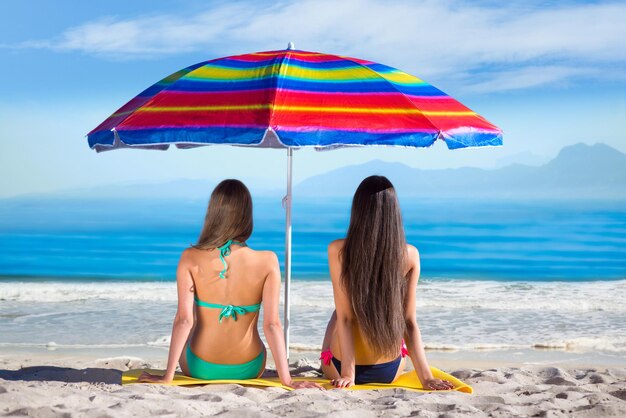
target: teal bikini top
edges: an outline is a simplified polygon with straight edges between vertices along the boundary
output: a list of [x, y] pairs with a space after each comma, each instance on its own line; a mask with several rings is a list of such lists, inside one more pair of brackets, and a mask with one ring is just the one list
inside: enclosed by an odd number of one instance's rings
[[224, 267], [219, 273], [219, 278], [224, 279], [226, 278], [225, 274], [228, 267], [226, 262], [225, 257], [231, 254], [231, 245], [236, 245], [244, 247], [248, 247], [246, 243], [232, 240], [228, 240], [224, 245], [220, 247], [215, 247], [219, 252], [219, 257]]
[[250, 313], [259, 311], [261, 304], [237, 306], [235, 305], [225, 305], [209, 303], [200, 300], [196, 297], [194, 297], [195, 302], [198, 306], [202, 307], [211, 308], [222, 309], [219, 316], [219, 322], [221, 323], [223, 318], [232, 317], [236, 322], [237, 318], [237, 315], [243, 315], [247, 313]]
[[[195, 296], [194, 297], [196, 305], [201, 307], [221, 309], [219, 317], [219, 322], [221, 323], [223, 318], [232, 317], [236, 322], [237, 318], [237, 314], [242, 315], [259, 311], [261, 304], [239, 306], [233, 305], [225, 305], [209, 303], [202, 301]], [[231, 245], [238, 245], [244, 247], [248, 245], [245, 243], [232, 240], [228, 240], [223, 246], [217, 248], [219, 251], [219, 257], [224, 267], [217, 276], [221, 279], [225, 279], [228, 266], [225, 259], [226, 256], [230, 255], [231, 251]]]

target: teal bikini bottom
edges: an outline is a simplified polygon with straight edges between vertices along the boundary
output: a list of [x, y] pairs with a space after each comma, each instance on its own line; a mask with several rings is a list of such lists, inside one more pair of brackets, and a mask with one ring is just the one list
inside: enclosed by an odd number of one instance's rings
[[218, 364], [208, 362], [200, 358], [191, 351], [189, 345], [187, 345], [186, 354], [188, 369], [191, 377], [208, 380], [217, 380], [226, 379], [231, 380], [250, 379], [257, 378], [263, 370], [265, 361], [265, 350], [262, 350], [256, 358], [248, 362], [239, 364]]

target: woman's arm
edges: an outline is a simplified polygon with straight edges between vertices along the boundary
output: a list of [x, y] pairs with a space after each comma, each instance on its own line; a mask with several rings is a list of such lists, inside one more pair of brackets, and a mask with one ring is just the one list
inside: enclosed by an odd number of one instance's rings
[[309, 382], [293, 381], [291, 377], [287, 360], [283, 330], [279, 316], [279, 304], [281, 279], [279, 263], [275, 254], [271, 253], [269, 262], [271, 266], [270, 271], [265, 280], [262, 299], [263, 307], [263, 327], [265, 336], [271, 351], [280, 380], [283, 385], [295, 388], [321, 388], [318, 384]]
[[330, 274], [333, 288], [334, 299], [336, 311], [336, 332], [341, 349], [341, 377], [333, 381], [334, 386], [342, 388], [354, 385], [355, 377], [355, 356], [353, 336], [354, 313], [348, 297], [341, 282], [340, 243], [339, 241], [333, 241], [328, 248], [328, 257]]
[[436, 390], [452, 389], [453, 387], [449, 382], [434, 378], [427, 361], [419, 327], [416, 320], [416, 287], [419, 279], [420, 269], [419, 253], [415, 247], [409, 246], [408, 256], [409, 268], [406, 299], [405, 325], [406, 323], [405, 340], [409, 354], [418, 377], [424, 387]]
[[173, 380], [176, 368], [194, 323], [193, 302], [193, 280], [186, 261], [185, 251], [181, 256], [177, 270], [177, 280], [178, 306], [176, 315], [174, 319], [168, 358], [167, 368], [164, 376], [156, 376], [145, 372], [140, 376], [139, 381], [143, 382], [162, 383], [168, 383]]

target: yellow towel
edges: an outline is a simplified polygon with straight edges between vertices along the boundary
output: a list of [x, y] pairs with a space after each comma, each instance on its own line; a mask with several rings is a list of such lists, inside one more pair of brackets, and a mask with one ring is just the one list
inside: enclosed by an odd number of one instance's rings
[[[277, 377], [255, 379], [237, 380], [206, 380], [193, 378], [177, 373], [172, 382], [167, 384], [176, 386], [189, 385], [218, 384], [238, 384], [243, 386], [264, 387], [279, 387], [288, 390], [292, 390], [291, 388], [283, 386]], [[381, 383], [356, 385], [352, 386], [349, 390], [364, 390], [379, 389], [400, 388], [420, 392], [431, 392], [432, 390], [423, 388], [414, 370], [401, 375], [395, 382], [388, 384]], [[444, 379], [450, 382], [455, 386], [453, 390], [472, 394], [473, 388], [456, 378], [438, 369], [431, 367], [432, 374], [435, 378]], [[137, 383], [138, 376], [144, 371], [157, 375], [161, 375], [165, 372], [161, 370], [145, 369], [134, 369], [122, 373], [122, 385]], [[327, 389], [332, 389], [333, 387], [329, 380], [320, 378], [294, 378], [294, 380], [303, 380], [315, 382]]]

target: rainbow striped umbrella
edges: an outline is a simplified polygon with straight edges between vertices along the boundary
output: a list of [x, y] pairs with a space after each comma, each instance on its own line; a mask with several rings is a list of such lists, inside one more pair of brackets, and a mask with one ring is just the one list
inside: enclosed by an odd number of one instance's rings
[[502, 135], [498, 128], [445, 93], [420, 79], [388, 66], [355, 58], [287, 49], [226, 57], [199, 63], [172, 74], [139, 94], [88, 134], [89, 145], [98, 151], [124, 147], [165, 149], [170, 143], [182, 148], [213, 144], [271, 147], [275, 148], [332, 147], [375, 145], [427, 147], [440, 137], [452, 149], [472, 146], [501, 145]]
[[445, 93], [420, 79], [391, 67], [361, 59], [296, 50], [291, 43], [286, 50], [262, 52], [220, 58], [196, 64], [174, 73], [148, 88], [122, 107], [88, 134], [89, 145], [98, 152], [120, 148], [167, 149], [171, 143], [180, 148], [219, 144], [226, 145], [286, 148], [288, 156], [287, 195], [285, 199], [287, 215], [285, 271], [285, 331], [288, 344], [289, 312], [289, 286], [291, 275], [291, 182], [292, 150], [304, 147], [327, 148], [380, 145], [385, 146], [428, 147], [438, 139], [443, 139], [450, 149], [502, 144], [502, 133], [498, 128]]

